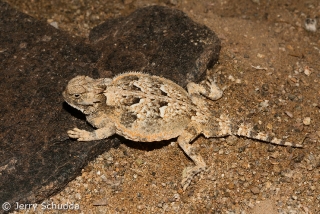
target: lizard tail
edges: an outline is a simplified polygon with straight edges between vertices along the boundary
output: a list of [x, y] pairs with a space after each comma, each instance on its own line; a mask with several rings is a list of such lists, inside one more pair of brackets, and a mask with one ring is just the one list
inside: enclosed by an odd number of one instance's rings
[[244, 123], [240, 123], [240, 125], [235, 125], [237, 126], [232, 127], [232, 131], [231, 131], [233, 135], [245, 137], [252, 139], [254, 139], [278, 145], [294, 147], [302, 148], [304, 146], [301, 144], [297, 144], [292, 142], [288, 142], [281, 139], [275, 137], [269, 134], [262, 132], [255, 131], [253, 127], [249, 124]]
[[244, 122], [231, 119], [227, 114], [221, 114], [218, 118], [216, 113], [213, 118], [214, 118], [207, 123], [205, 127], [206, 127], [203, 133], [206, 137], [224, 137], [232, 135], [236, 136], [245, 137], [251, 139], [262, 141], [268, 143], [285, 146], [295, 147], [302, 148], [304, 145], [295, 143], [291, 142], [288, 142], [284, 140], [277, 138], [270, 134], [264, 132], [258, 131], [249, 123]]

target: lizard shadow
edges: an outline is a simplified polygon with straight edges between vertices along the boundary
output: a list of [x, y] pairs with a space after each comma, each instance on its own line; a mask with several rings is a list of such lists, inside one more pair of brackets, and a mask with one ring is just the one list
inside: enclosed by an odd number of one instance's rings
[[[169, 146], [172, 142], [176, 142], [178, 148], [179, 146], [177, 142], [177, 137], [172, 139], [159, 141], [147, 142], [141, 142], [129, 140], [121, 136], [117, 135], [115, 135], [121, 142], [122, 143], [131, 148], [136, 149], [147, 151], [151, 151], [159, 149], [161, 149], [164, 147]], [[202, 135], [200, 135], [198, 136], [189, 143], [192, 144], [197, 141], [200, 137]]]
[[74, 108], [67, 103], [65, 102], [63, 102], [62, 106], [64, 110], [70, 114], [71, 116], [81, 120], [86, 121], [86, 116], [79, 110]]
[[122, 143], [131, 148], [141, 150], [147, 151], [151, 151], [155, 150], [160, 149], [167, 146], [172, 142], [175, 142], [176, 140], [176, 138], [175, 138], [168, 140], [159, 141], [149, 142], [141, 142], [129, 140], [121, 136], [117, 135], [116, 135]]

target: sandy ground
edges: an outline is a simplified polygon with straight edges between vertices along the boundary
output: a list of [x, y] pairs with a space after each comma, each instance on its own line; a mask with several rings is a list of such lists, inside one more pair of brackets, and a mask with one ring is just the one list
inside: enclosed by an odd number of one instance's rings
[[[44, 205], [60, 204], [79, 205], [80, 210], [67, 210], [72, 213], [234, 213], [320, 213], [320, 130], [319, 126], [320, 110], [320, 30], [313, 32], [307, 31], [304, 25], [306, 18], [320, 17], [320, 2], [316, 0], [303, 1], [295, 0], [273, 3], [278, 1], [249, 0], [185, 1], [180, 0], [154, 1], [133, 0], [113, 1], [74, 0], [67, 3], [63, 1], [7, 0], [11, 5], [32, 16], [46, 20], [71, 34], [86, 37], [90, 29], [108, 18], [126, 15], [138, 8], [154, 4], [164, 5], [184, 11], [195, 21], [206, 25], [218, 35], [222, 42], [222, 47], [219, 63], [207, 74], [216, 78], [218, 83], [224, 90], [224, 97], [213, 104], [214, 108], [220, 108], [234, 118], [245, 118], [260, 127], [290, 141], [303, 143], [305, 147], [301, 149], [296, 149], [271, 145], [248, 139], [233, 137], [214, 139], [197, 138], [194, 144], [198, 147], [209, 168], [197, 177], [186, 191], [182, 190], [180, 184], [183, 169], [192, 164], [175, 142], [147, 143], [125, 142], [118, 148], [113, 149], [96, 158], [85, 167], [81, 175], [67, 185], [64, 190], [46, 201]], [[47, 210], [46, 213], [60, 213], [66, 210]], [[40, 204], [36, 213], [43, 212]]]

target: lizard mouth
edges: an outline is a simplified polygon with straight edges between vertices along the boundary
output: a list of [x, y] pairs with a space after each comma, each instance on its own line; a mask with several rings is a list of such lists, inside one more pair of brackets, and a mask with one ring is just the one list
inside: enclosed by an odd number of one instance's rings
[[84, 101], [79, 102], [79, 105], [88, 106], [93, 106], [94, 104], [101, 103], [101, 101], [99, 100], [95, 100], [93, 101], [88, 102]]

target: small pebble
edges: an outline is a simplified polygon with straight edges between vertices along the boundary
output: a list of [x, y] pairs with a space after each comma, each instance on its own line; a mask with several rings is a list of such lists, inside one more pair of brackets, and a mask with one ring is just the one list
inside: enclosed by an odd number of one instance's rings
[[19, 48], [23, 49], [27, 47], [27, 43], [25, 42], [21, 43], [20, 42]]
[[305, 29], [308, 31], [312, 32], [316, 32], [317, 28], [317, 21], [316, 19], [308, 18], [306, 19], [304, 25], [305, 23]]
[[265, 184], [265, 186], [268, 190], [272, 185], [273, 184], [269, 181], [268, 180]]
[[179, 201], [180, 197], [181, 196], [177, 193], [175, 193], [174, 196], [175, 200], [178, 201]]
[[175, 5], [179, 4], [178, 3], [178, 0], [170, 0], [170, 4]]
[[41, 38], [41, 42], [42, 41], [46, 42], [51, 41], [52, 37], [50, 36], [45, 35]]
[[260, 105], [261, 107], [266, 108], [269, 106], [269, 100], [265, 100], [261, 102]]
[[296, 96], [292, 94], [288, 94], [288, 99], [293, 100], [297, 97]]
[[80, 200], [81, 198], [81, 194], [80, 193], [76, 193], [75, 196], [76, 199]]
[[254, 187], [250, 189], [253, 194], [255, 194], [255, 195], [260, 193], [260, 191], [258, 187]]
[[228, 189], [234, 189], [234, 183], [229, 183], [228, 185]]
[[308, 76], [310, 76], [311, 72], [311, 71], [307, 65], [304, 69], [304, 74]]
[[57, 22], [52, 22], [49, 24], [57, 29], [59, 29], [58, 24]]
[[286, 116], [290, 116], [288, 117], [293, 118], [293, 114], [291, 112], [287, 111], [284, 112], [288, 115]]
[[268, 91], [269, 89], [269, 85], [267, 84], [263, 84], [262, 87], [261, 87], [263, 91]]
[[106, 198], [102, 198], [102, 199], [95, 201], [91, 204], [94, 206], [106, 206], [107, 204], [107, 199]]
[[303, 124], [306, 125], [310, 125], [311, 121], [311, 118], [309, 117], [305, 117], [303, 120]]

